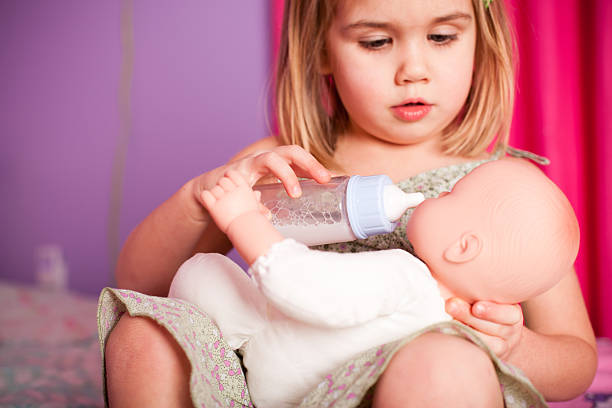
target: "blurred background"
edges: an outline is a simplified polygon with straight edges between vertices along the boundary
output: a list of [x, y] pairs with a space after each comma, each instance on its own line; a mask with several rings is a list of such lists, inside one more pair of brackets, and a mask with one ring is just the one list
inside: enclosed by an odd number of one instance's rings
[[[62, 288], [89, 295], [97, 295], [102, 287], [114, 284], [112, 270], [119, 249], [132, 228], [183, 183], [198, 174], [225, 163], [239, 148], [269, 134], [270, 81], [282, 10], [282, 0], [168, 1], [4, 0], [0, 2], [0, 75], [4, 90], [0, 95], [0, 224], [5, 233], [0, 240], [0, 280]], [[608, 237], [612, 231], [611, 121], [608, 112], [612, 94], [612, 4], [609, 0], [574, 0], [546, 1], [510, 0], [519, 41], [520, 67], [518, 96], [512, 144], [551, 158], [552, 164], [544, 169], [567, 194], [579, 215], [582, 231], [582, 249], [576, 266], [597, 334], [612, 336], [612, 323], [607, 295], [612, 287], [609, 266], [612, 262], [612, 248]]]
[[1, 0], [0, 5], [0, 75], [4, 90], [0, 96], [0, 183], [2, 194], [0, 221], [5, 234], [0, 240], [0, 278], [25, 283], [43, 282], [49, 286], [64, 284], [72, 290], [94, 295], [103, 287], [113, 284], [112, 270], [119, 248], [133, 227], [149, 212], [191, 178], [220, 165], [247, 144], [270, 134], [266, 125], [270, 60], [269, 2], [265, 0], [226, 0], [217, 2], [193, 0], [163, 1]]

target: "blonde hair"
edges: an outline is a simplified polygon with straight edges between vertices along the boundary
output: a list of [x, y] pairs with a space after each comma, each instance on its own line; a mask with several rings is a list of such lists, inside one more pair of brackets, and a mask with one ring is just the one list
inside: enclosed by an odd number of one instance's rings
[[[313, 154], [324, 165], [332, 165], [337, 134], [347, 128], [349, 121], [348, 115], [331, 80], [320, 74], [321, 62], [325, 52], [326, 36], [333, 19], [337, 0], [286, 0], [279, 52], [277, 61], [275, 106], [280, 144], [297, 144]], [[507, 146], [514, 104], [515, 48], [514, 37], [503, 0], [494, 0], [487, 9], [481, 0], [472, 0], [477, 29], [475, 59], [472, 86], [462, 111], [455, 120], [444, 129], [442, 139], [444, 153], [465, 156], [478, 156], [494, 143], [493, 147], [505, 150]]]

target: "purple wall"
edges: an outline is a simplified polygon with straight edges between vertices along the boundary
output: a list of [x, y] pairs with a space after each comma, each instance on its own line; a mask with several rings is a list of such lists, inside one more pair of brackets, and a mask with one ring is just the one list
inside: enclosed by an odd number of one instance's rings
[[[113, 242], [119, 246], [137, 223], [184, 182], [202, 172], [222, 164], [242, 146], [266, 135], [267, 84], [269, 76], [267, 0], [227, 0], [223, 2], [134, 0], [132, 18], [121, 23], [121, 15], [130, 16], [122, 7], [130, 1], [108, 0], [102, 2], [10, 0], [0, 2], [0, 75], [5, 85], [0, 97], [0, 185], [2, 196], [0, 223], [5, 233], [0, 242], [0, 278], [27, 283], [35, 282], [35, 248], [45, 244], [61, 245], [69, 268], [69, 288], [87, 293], [97, 293], [101, 287], [112, 284]], [[133, 32], [133, 66], [122, 54], [121, 29]], [[129, 116], [120, 121], [120, 101], [129, 102]], [[132, 67], [131, 82], [122, 81], [122, 67]], [[121, 83], [129, 93], [120, 97]], [[119, 154], [124, 147], [126, 160]]]

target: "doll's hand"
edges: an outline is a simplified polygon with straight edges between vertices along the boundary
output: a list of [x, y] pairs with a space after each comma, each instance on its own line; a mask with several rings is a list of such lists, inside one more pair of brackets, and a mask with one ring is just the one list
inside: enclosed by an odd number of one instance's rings
[[226, 233], [229, 226], [235, 219], [244, 214], [257, 211], [267, 214], [267, 209], [260, 202], [260, 193], [253, 190], [240, 173], [234, 170], [229, 170], [218, 182], [212, 189], [203, 191], [202, 196], [203, 203], [218, 227], [222, 232]]
[[194, 220], [206, 221], [209, 217], [205, 215], [202, 219], [204, 202], [202, 196], [203, 191], [210, 190], [216, 186], [220, 179], [230, 171], [238, 171], [248, 185], [252, 186], [264, 177], [274, 177], [281, 181], [290, 197], [299, 197], [301, 193], [298, 177], [310, 178], [320, 183], [327, 183], [331, 177], [331, 173], [310, 154], [300, 147], [295, 145], [278, 146], [270, 150], [262, 151], [241, 157], [192, 179], [184, 186], [194, 200], [189, 202], [197, 204], [189, 208], [191, 216]]
[[446, 311], [455, 319], [471, 327], [477, 331], [481, 338], [500, 359], [508, 359], [514, 349], [520, 342], [523, 330], [523, 314], [520, 305], [499, 304], [488, 301], [479, 301], [470, 306], [468, 303], [458, 298], [452, 298], [447, 300], [446, 305]]

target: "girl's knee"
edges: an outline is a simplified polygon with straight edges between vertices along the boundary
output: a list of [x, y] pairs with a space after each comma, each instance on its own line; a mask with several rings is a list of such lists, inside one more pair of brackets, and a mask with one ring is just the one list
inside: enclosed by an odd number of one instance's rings
[[186, 357], [172, 336], [163, 328], [151, 319], [143, 317], [134, 317], [124, 314], [111, 332], [107, 341], [105, 350], [107, 370], [118, 366], [122, 369], [130, 369], [131, 367], [144, 366], [148, 364], [159, 367], [159, 364], [169, 365], [180, 360], [181, 366]]
[[500, 387], [494, 367], [488, 355], [474, 344], [457, 337], [435, 333], [428, 333], [407, 344], [394, 356], [376, 386], [374, 403], [376, 407], [416, 406], [427, 407], [449, 406], [460, 407], [503, 407], [503, 402]]
[[186, 401], [188, 406], [189, 393], [188, 382], [190, 371], [190, 365], [184, 353], [170, 334], [153, 320], [143, 317], [134, 317], [124, 314], [110, 334], [105, 346], [105, 356], [106, 382], [109, 401], [115, 405], [122, 406], [125, 398], [129, 398], [143, 401], [150, 400], [153, 395], [161, 395], [157, 402], [167, 402], [182, 406]]

